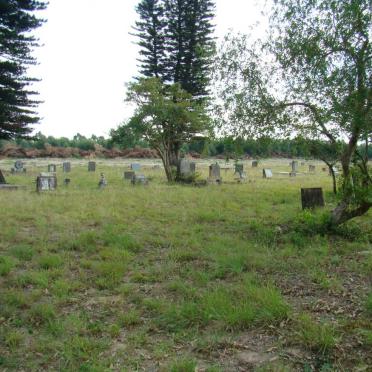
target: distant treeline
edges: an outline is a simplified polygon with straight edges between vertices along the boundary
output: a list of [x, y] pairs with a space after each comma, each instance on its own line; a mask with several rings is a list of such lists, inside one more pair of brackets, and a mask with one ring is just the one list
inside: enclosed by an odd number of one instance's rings
[[[223, 138], [197, 140], [183, 146], [182, 151], [184, 153], [198, 154], [201, 156], [222, 156], [231, 158], [247, 156], [260, 158], [275, 157], [308, 157], [309, 154], [303, 139], [276, 139], [267, 137], [263, 137], [258, 139], [233, 139], [229, 137]], [[104, 149], [118, 149], [122, 150], [132, 148], [148, 148], [147, 142], [132, 138], [117, 142], [112, 138], [108, 138], [93, 135], [89, 138], [77, 133], [73, 138], [46, 136], [41, 133], [37, 133], [32, 139], [19, 139], [12, 141], [0, 141], [0, 150], [10, 146], [18, 147], [24, 149], [36, 149], [41, 150], [49, 147], [74, 148], [85, 151], [93, 151], [100, 147]], [[368, 151], [369, 158], [372, 158], [372, 146]]]

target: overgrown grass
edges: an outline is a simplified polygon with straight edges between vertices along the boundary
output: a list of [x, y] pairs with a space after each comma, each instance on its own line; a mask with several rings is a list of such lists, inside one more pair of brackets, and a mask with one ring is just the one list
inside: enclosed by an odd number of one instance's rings
[[[303, 175], [293, 178], [277, 175], [271, 180], [262, 180], [261, 169], [247, 169], [249, 183], [236, 185], [232, 172], [223, 175], [225, 184], [200, 188], [166, 184], [163, 174], [149, 165], [142, 171], [153, 179], [148, 187], [133, 187], [123, 180], [124, 165], [121, 160], [98, 161], [97, 173], [87, 173], [85, 161], [74, 160], [68, 188], [61, 182], [65, 176], [58, 167], [59, 188], [56, 192], [35, 194], [33, 181], [41, 169], [35, 165], [47, 164], [47, 160], [34, 160], [27, 167], [29, 173], [18, 175], [6, 174], [8, 182], [24, 185], [26, 189], [0, 195], [1, 214], [0, 251], [0, 370], [38, 370], [89, 371], [122, 370], [126, 371], [149, 370], [155, 366], [160, 371], [204, 371], [245, 370], [237, 355], [246, 349], [264, 353], [268, 351], [278, 358], [272, 366], [257, 366], [258, 370], [295, 370], [306, 365], [281, 356], [289, 355], [287, 348], [298, 349], [305, 354], [309, 369], [320, 369], [319, 360], [350, 370], [356, 365], [363, 367], [371, 362], [371, 330], [368, 325], [372, 316], [371, 293], [366, 285], [372, 268], [372, 257], [369, 253], [372, 240], [371, 214], [330, 232], [328, 228], [327, 211], [335, 200], [328, 195], [332, 183], [326, 174]], [[326, 210], [300, 211], [300, 187], [322, 186], [326, 192]], [[288, 171], [288, 162], [272, 160], [260, 164], [276, 171]], [[104, 172], [109, 184], [105, 190], [98, 190], [99, 171]], [[207, 176], [207, 163], [198, 166], [202, 178]], [[2, 170], [10, 168], [10, 160], [0, 161]], [[363, 354], [357, 349], [363, 345]]]

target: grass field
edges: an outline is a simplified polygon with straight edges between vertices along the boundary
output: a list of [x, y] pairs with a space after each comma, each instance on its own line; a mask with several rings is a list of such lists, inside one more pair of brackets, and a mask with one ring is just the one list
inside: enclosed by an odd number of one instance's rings
[[[287, 159], [262, 161], [257, 170], [245, 163], [249, 182], [237, 185], [231, 171], [221, 171], [226, 184], [197, 187], [166, 184], [162, 169], [152, 169], [156, 161], [142, 161], [143, 173], [151, 177], [150, 185], [134, 187], [123, 180], [123, 173], [130, 161], [99, 161], [96, 173], [87, 173], [87, 161], [72, 160], [71, 185], [64, 186], [62, 169], [58, 166], [59, 189], [55, 192], [36, 194], [35, 177], [49, 163], [61, 164], [62, 160], [34, 160], [26, 162], [27, 173], [18, 175], [5, 174], [8, 182], [27, 186], [19, 191], [0, 191], [0, 370], [121, 371], [250, 371], [367, 371], [372, 369], [372, 213], [324, 236], [324, 211], [301, 212], [300, 187], [323, 186], [327, 211], [335, 204], [330, 178], [318, 162], [316, 175], [306, 174], [308, 165], [300, 166], [301, 174], [296, 177], [275, 173], [290, 170]], [[99, 190], [97, 186], [101, 170], [108, 180], [107, 189]], [[274, 179], [262, 179], [263, 166], [273, 168]], [[207, 160], [197, 166], [202, 178], [207, 178]], [[0, 168], [7, 171], [13, 165], [11, 160], [1, 160]]]

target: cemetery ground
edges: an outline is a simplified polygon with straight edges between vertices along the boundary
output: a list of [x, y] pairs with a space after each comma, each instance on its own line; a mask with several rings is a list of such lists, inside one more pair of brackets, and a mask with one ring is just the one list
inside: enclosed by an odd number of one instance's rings
[[[26, 160], [27, 173], [9, 174], [13, 161], [1, 160], [0, 165], [8, 182], [26, 186], [18, 191], [0, 191], [0, 370], [122, 371], [195, 371], [264, 371], [369, 371], [372, 366], [372, 293], [371, 289], [372, 257], [372, 217], [370, 213], [330, 233], [324, 234], [324, 211], [301, 211], [300, 187], [323, 187], [327, 211], [335, 204], [330, 176], [316, 163], [316, 174], [308, 175], [308, 164], [299, 167], [300, 174], [295, 177], [275, 173], [290, 170], [287, 159], [261, 161], [256, 169], [246, 162], [247, 183], [237, 184], [231, 171], [221, 171], [224, 184], [199, 187], [166, 184], [163, 169], [154, 169], [154, 161], [142, 161], [142, 172], [150, 178], [149, 186], [133, 186], [122, 178], [129, 162], [97, 160], [97, 172], [87, 172], [87, 161], [71, 160], [71, 173], [62, 174], [62, 160]], [[57, 163], [58, 190], [51, 192], [35, 193], [35, 178], [49, 163]], [[203, 178], [207, 178], [207, 165], [214, 161], [204, 161], [196, 165]], [[103, 191], [97, 187], [101, 171], [109, 183]], [[273, 179], [262, 179], [262, 167], [273, 169]], [[65, 177], [72, 179], [68, 186], [62, 185]]]

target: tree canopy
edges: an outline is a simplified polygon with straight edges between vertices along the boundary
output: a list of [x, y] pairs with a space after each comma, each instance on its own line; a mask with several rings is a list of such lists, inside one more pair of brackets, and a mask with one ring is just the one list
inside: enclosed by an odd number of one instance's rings
[[35, 112], [35, 108], [39, 102], [31, 97], [38, 93], [30, 89], [30, 85], [36, 80], [27, 76], [27, 67], [36, 62], [32, 55], [32, 50], [37, 44], [37, 40], [30, 32], [41, 26], [43, 20], [37, 17], [34, 12], [46, 8], [46, 3], [42, 1], [27, 0], [19, 1], [14, 1], [0, 0], [0, 51], [1, 55], [0, 66], [0, 139], [8, 139], [26, 135], [32, 131], [31, 125], [37, 123], [39, 119]]

